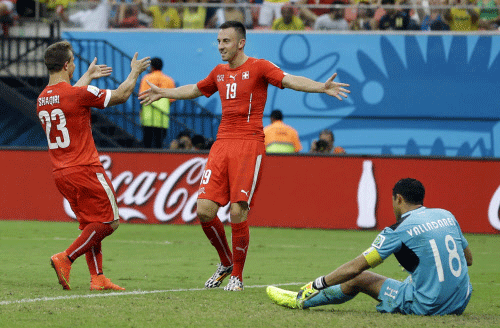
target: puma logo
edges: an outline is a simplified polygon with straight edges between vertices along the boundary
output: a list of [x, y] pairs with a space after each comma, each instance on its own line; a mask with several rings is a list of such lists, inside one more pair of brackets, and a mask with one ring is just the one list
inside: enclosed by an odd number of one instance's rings
[[246, 253], [248, 246], [247, 244], [247, 246], [243, 248], [237, 247], [234, 249], [238, 250], [243, 251], [241, 252]]
[[243, 192], [248, 198], [248, 195], [249, 191], [241, 190], [242, 194]]
[[233, 79], [234, 81], [236, 78], [237, 74], [234, 75], [234, 76], [230, 74], [229, 77]]

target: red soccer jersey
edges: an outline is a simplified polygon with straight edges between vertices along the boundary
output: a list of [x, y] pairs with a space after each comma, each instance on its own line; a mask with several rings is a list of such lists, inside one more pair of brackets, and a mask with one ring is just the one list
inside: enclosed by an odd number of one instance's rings
[[283, 89], [282, 80], [285, 74], [279, 67], [266, 60], [249, 57], [245, 63], [237, 68], [231, 69], [228, 64], [221, 64], [215, 67], [207, 77], [197, 83], [198, 89], [208, 98], [218, 90], [222, 107], [222, 118], [218, 130], [217, 139], [227, 138], [246, 139], [254, 139], [264, 142], [263, 122], [262, 121], [264, 109], [267, 98], [268, 83]]
[[46, 87], [39, 96], [37, 100], [37, 112], [43, 128], [46, 132], [50, 156], [52, 163], [53, 171], [64, 168], [82, 165], [101, 165], [92, 134], [91, 127], [91, 107], [106, 108], [112, 93], [108, 90], [101, 90], [94, 86], [75, 87], [65, 82], [60, 83]]

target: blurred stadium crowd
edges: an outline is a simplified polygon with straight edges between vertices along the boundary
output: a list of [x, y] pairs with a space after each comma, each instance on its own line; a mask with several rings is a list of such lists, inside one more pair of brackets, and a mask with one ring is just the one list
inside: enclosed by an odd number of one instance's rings
[[498, 31], [500, 27], [500, 0], [297, 0], [293, 1], [285, 0], [39, 0], [0, 0], [1, 18], [4, 26], [16, 24], [18, 20], [25, 21], [30, 19], [59, 20], [63, 27], [97, 30], [112, 28], [197, 29], [216, 28], [226, 20], [240, 20], [249, 29], [280, 30], [402, 30], [425, 31], [433, 30], [470, 31], [483, 30]]

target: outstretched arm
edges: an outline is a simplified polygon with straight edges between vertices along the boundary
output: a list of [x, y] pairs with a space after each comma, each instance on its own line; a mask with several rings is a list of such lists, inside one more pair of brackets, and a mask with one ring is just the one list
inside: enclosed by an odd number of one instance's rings
[[104, 64], [100, 65], [96, 65], [97, 60], [96, 56], [90, 65], [88, 69], [82, 76], [75, 84], [75, 86], [84, 86], [89, 85], [92, 80], [111, 75], [112, 69], [112, 68]]
[[134, 89], [138, 79], [139, 75], [143, 72], [149, 67], [150, 63], [150, 57], [146, 57], [142, 59], [138, 60], [138, 53], [136, 52], [133, 57], [131, 61], [131, 71], [125, 81], [121, 83], [119, 87], [115, 90], [111, 90], [111, 97], [108, 106], [112, 106], [126, 102], [130, 96]]
[[203, 95], [198, 88], [196, 84], [191, 84], [182, 86], [175, 88], [160, 88], [146, 80], [147, 83], [150, 87], [150, 89], [144, 91], [139, 94], [139, 99], [141, 104], [148, 105], [162, 98], [177, 99], [191, 99], [196, 98]]
[[294, 90], [312, 93], [325, 93], [338, 99], [342, 100], [341, 96], [347, 99], [347, 93], [351, 92], [343, 87], [349, 87], [349, 84], [343, 83], [338, 83], [333, 81], [337, 75], [335, 72], [327, 81], [323, 83], [315, 81], [305, 77], [288, 74], [283, 78], [282, 83], [283, 86]]

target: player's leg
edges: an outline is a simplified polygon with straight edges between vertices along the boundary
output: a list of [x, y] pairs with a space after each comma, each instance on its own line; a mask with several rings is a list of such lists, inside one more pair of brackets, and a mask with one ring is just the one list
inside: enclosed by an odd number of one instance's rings
[[[103, 168], [97, 167], [82, 167], [73, 169], [63, 172], [63, 179], [55, 179], [59, 189], [68, 200], [80, 223], [81, 234], [68, 248], [65, 252], [57, 254], [53, 256], [52, 263], [58, 274], [58, 279], [62, 275], [63, 280], [67, 277], [63, 273], [70, 270], [64, 270], [67, 265], [67, 261], [60, 260], [62, 253], [71, 263], [79, 257], [88, 252], [94, 247], [99, 245], [104, 238], [110, 235], [118, 228], [119, 224], [118, 208], [116, 203], [115, 194], [110, 181]], [[65, 284], [59, 279], [64, 288]], [[69, 285], [69, 271], [68, 273], [68, 287]]]
[[231, 203], [230, 213], [232, 234], [233, 264], [233, 270], [228, 285], [223, 289], [234, 291], [243, 290], [243, 271], [246, 259], [249, 243], [250, 236], [249, 233], [249, 229], [247, 221], [248, 212], [249, 208], [246, 202]]
[[258, 187], [261, 176], [263, 159], [265, 154], [265, 147], [263, 143], [255, 140], [238, 140], [231, 143], [231, 151], [232, 155], [229, 162], [228, 170], [231, 183], [230, 197], [231, 205], [230, 214], [231, 218], [233, 261], [234, 266], [228, 286], [224, 288], [225, 290], [238, 291], [243, 289], [243, 272], [248, 252], [250, 236], [248, 223], [247, 220], [250, 206], [252, 206], [254, 197]]
[[213, 275], [206, 281], [205, 286], [207, 288], [215, 288], [220, 286], [220, 285], [227, 276], [231, 274], [233, 267], [232, 254], [228, 244], [224, 226], [223, 224], [217, 216], [219, 205], [211, 200], [205, 199], [198, 199], [197, 204], [197, 213], [199, 220], [200, 218], [202, 228], [206, 236], [218, 253], [220, 260], [217, 269]]
[[354, 298], [357, 294], [361, 292], [368, 295], [377, 300], [379, 299], [379, 296], [382, 286], [387, 279], [387, 277], [368, 271], [361, 272], [361, 274], [347, 282], [329, 287], [320, 291], [317, 295], [309, 299], [304, 300], [301, 307], [305, 309], [306, 308], [330, 304], [342, 304]]
[[[70, 290], [70, 274], [72, 262], [68, 257], [66, 251], [55, 254], [51, 256], [50, 261], [51, 265], [55, 271], [58, 278], [59, 284], [62, 284], [63, 289]], [[68, 201], [76, 215], [78, 210], [77, 201], [77, 191], [74, 185], [66, 177], [66, 170], [61, 170], [53, 173], [55, 183], [57, 187], [60, 192]]]
[[211, 243], [216, 249], [219, 255], [222, 265], [228, 267], [232, 265], [232, 255], [227, 240], [223, 223], [220, 220], [217, 216], [217, 212], [219, 208], [219, 204], [207, 199], [198, 199], [197, 204], [197, 213], [199, 220], [200, 218], [202, 228], [205, 234]]
[[66, 251], [70, 260], [73, 261], [90, 250], [94, 246], [100, 244], [103, 239], [112, 234], [119, 225], [119, 220], [118, 209], [115, 197], [115, 193], [110, 180], [102, 167], [86, 167], [71, 175], [72, 183], [77, 186], [78, 200], [77, 198], [75, 213], [79, 219], [82, 230], [81, 234]]
[[202, 228], [206, 236], [218, 253], [220, 260], [217, 270], [205, 283], [206, 288], [217, 288], [227, 276], [232, 272], [233, 266], [232, 254], [228, 244], [224, 226], [217, 215], [220, 204], [227, 204], [229, 200], [228, 183], [225, 164], [226, 149], [223, 142], [217, 140], [211, 148], [200, 185], [197, 203], [197, 215], [201, 223]]
[[[100, 241], [99, 243], [94, 245], [89, 251], [85, 253], [86, 260], [91, 278], [90, 285], [90, 290], [125, 290], [125, 289], [113, 283], [107, 278], [104, 275], [102, 267], [102, 249]], [[115, 230], [118, 226], [119, 221], [115, 221], [109, 225]]]

